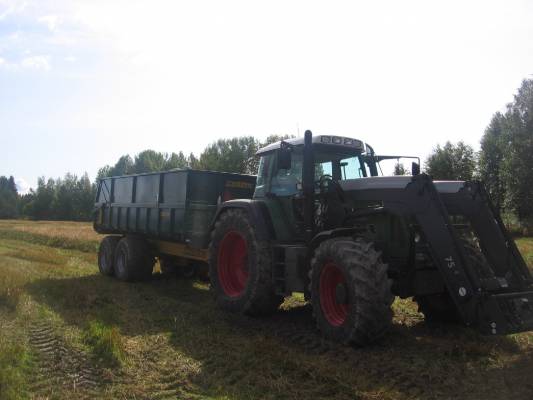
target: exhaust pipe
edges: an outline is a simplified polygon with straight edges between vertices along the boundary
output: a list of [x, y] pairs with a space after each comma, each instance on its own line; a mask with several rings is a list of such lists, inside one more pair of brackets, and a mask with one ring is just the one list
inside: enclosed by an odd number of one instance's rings
[[314, 155], [312, 145], [312, 132], [306, 129], [304, 137], [303, 160], [303, 172], [302, 181], [304, 200], [304, 220], [305, 238], [307, 242], [310, 242], [314, 235], [314, 208], [315, 176]]

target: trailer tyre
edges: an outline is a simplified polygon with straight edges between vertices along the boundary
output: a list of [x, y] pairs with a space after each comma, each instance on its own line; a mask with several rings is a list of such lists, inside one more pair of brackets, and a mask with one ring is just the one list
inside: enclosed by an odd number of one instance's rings
[[126, 236], [119, 241], [115, 253], [115, 275], [119, 280], [126, 281], [140, 281], [149, 279], [151, 277], [155, 260], [151, 253], [148, 245], [145, 240], [135, 237]]
[[246, 212], [242, 210], [228, 210], [222, 214], [216, 223], [212, 233], [209, 248], [209, 276], [211, 284], [211, 290], [219, 307], [227, 311], [244, 313], [251, 315], [269, 314], [277, 310], [284, 298], [275, 294], [272, 279], [272, 257], [270, 245], [266, 242], [258, 240], [251, 220]]
[[98, 254], [98, 264], [99, 270], [102, 275], [111, 276], [114, 274], [114, 267], [115, 251], [118, 244], [121, 238], [118, 236], [106, 236], [101, 242], [99, 247]]
[[373, 243], [360, 239], [354, 240], [350, 237], [330, 239], [322, 242], [316, 250], [311, 263], [310, 280], [310, 290], [313, 313], [320, 331], [328, 338], [337, 341], [359, 345], [366, 345], [381, 338], [388, 330], [392, 322], [392, 314], [391, 305], [394, 297], [391, 291], [392, 282], [387, 275], [387, 265], [381, 261], [380, 253], [374, 249]]

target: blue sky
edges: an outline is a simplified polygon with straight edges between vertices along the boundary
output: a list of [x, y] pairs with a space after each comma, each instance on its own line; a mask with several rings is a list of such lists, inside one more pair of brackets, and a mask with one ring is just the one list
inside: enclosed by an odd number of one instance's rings
[[425, 157], [437, 143], [462, 140], [478, 148], [480, 138], [493, 113], [504, 108], [523, 79], [533, 75], [533, 4], [526, 1], [403, 1], [356, 2], [352, 1], [206, 1], [38, 0], [0, 0], [0, 142], [5, 149], [0, 160], [0, 175], [14, 175], [23, 186], [34, 186], [38, 176], [59, 177], [70, 171], [79, 175], [87, 171], [92, 179], [100, 166], [114, 163], [120, 155], [150, 148], [160, 151], [200, 152], [205, 146], [220, 137], [298, 133], [298, 129], [356, 137], [371, 143], [381, 154], [402, 153]]

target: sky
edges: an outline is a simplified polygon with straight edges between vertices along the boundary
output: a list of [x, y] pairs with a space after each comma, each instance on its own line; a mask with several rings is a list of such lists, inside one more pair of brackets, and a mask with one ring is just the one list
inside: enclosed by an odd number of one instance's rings
[[101, 166], [112, 164], [123, 154], [135, 154], [147, 148], [165, 152], [200, 153], [205, 146], [219, 138], [249, 135], [264, 138], [271, 134], [302, 134], [308, 128], [316, 134], [332, 134], [358, 138], [371, 144], [377, 153], [414, 155], [425, 158], [438, 143], [463, 140], [478, 150], [480, 139], [494, 112], [504, 109], [524, 78], [533, 78], [533, 2], [527, 1], [270, 1], [54, 0], [0, 0], [0, 175], [14, 175], [22, 192], [35, 185], [39, 176], [58, 178], [68, 172], [80, 175], [87, 171], [92, 180]]

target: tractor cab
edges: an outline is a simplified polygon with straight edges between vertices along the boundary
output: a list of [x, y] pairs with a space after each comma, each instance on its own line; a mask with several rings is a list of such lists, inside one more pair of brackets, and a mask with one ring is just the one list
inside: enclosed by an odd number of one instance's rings
[[[308, 241], [316, 232], [344, 226], [351, 210], [356, 206], [366, 207], [366, 203], [357, 205], [352, 195], [354, 191], [350, 189], [350, 183], [384, 175], [379, 165], [380, 161], [399, 158], [402, 156], [376, 156], [371, 146], [357, 139], [337, 136], [319, 135], [313, 137], [307, 145], [304, 138], [295, 138], [277, 142], [260, 149], [257, 153], [260, 159], [254, 199], [263, 201], [271, 214], [278, 217], [272, 219], [276, 231], [281, 241], [296, 240]], [[413, 176], [417, 173], [418, 164], [413, 163]]]
[[311, 143], [305, 144], [303, 138], [288, 139], [268, 145], [257, 152], [260, 160], [254, 199], [263, 201], [269, 209], [269, 213], [278, 217], [272, 219], [276, 233], [281, 241], [298, 240], [307, 241], [317, 229], [321, 230], [331, 226], [340, 226], [344, 218], [345, 200], [340, 183], [349, 180], [377, 176], [378, 170], [373, 151], [361, 141], [356, 139], [336, 136], [319, 135], [312, 137]]
[[[319, 191], [328, 185], [328, 181], [338, 182], [344, 180], [374, 176], [378, 175], [377, 164], [372, 152], [366, 152], [371, 147], [356, 139], [334, 136], [319, 135], [313, 137], [311, 150], [313, 158], [312, 172], [315, 183], [315, 191]], [[288, 197], [302, 195], [303, 187], [304, 155], [304, 138], [295, 138], [271, 144], [261, 149], [256, 153], [260, 157], [260, 161], [255, 194], [254, 198], [262, 198], [272, 196]]]

